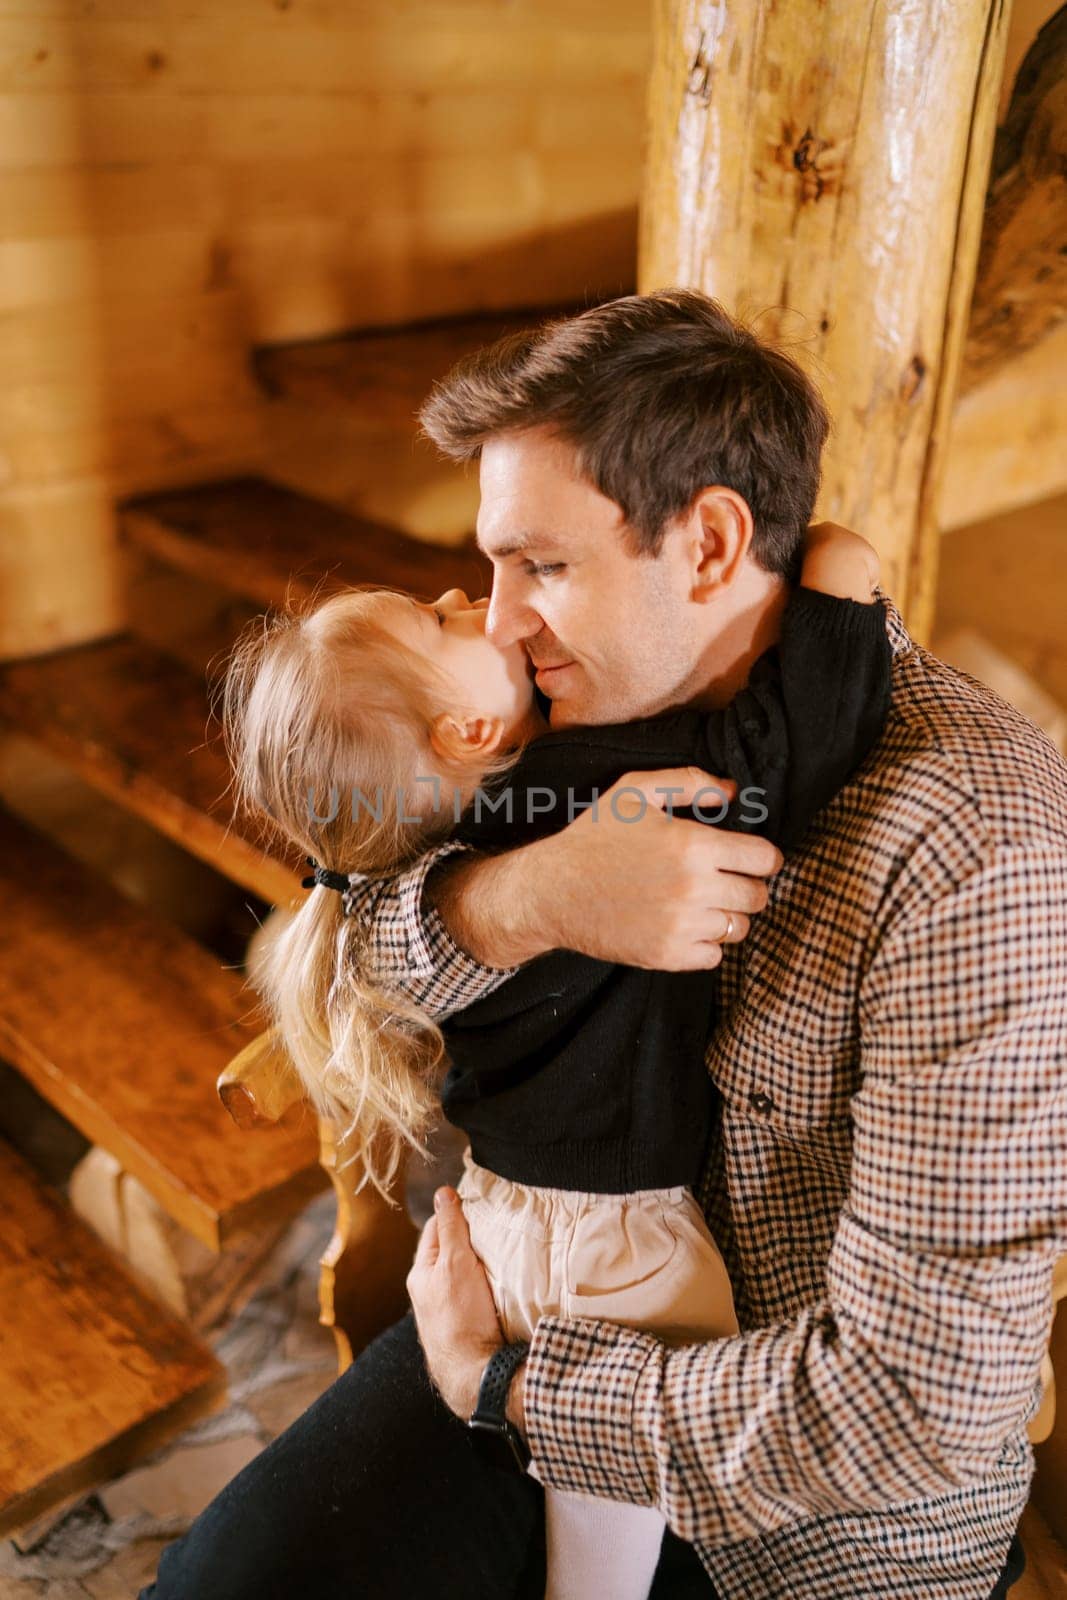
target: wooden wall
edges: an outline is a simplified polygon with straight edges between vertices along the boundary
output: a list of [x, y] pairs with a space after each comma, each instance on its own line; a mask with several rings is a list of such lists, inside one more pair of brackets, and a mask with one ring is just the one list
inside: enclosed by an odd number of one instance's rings
[[268, 454], [261, 397], [247, 372], [250, 345], [474, 309], [544, 304], [618, 292], [632, 285], [649, 35], [648, 0], [376, 0], [0, 0], [0, 657], [53, 648], [111, 631], [124, 620], [121, 566], [114, 549], [112, 507], [116, 494], [258, 465]]

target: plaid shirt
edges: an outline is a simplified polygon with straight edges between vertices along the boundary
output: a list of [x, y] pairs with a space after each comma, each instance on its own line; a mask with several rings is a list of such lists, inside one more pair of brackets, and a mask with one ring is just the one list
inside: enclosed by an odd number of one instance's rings
[[[673, 1531], [694, 1545], [723, 1600], [875, 1596], [985, 1600], [999, 1575], [1028, 1491], [1033, 1459], [1025, 1429], [1039, 1402], [1039, 1367], [1049, 1334], [1051, 1267], [1067, 1247], [1067, 766], [1042, 732], [989, 689], [912, 642], [892, 601], [878, 590], [894, 652], [892, 705], [883, 738], [769, 884], [769, 902], [742, 943], [724, 947], [721, 1018], [707, 1054], [724, 1106], [698, 1196], [730, 1270], [742, 1333], [681, 1349], [612, 1322], [540, 1318], [528, 1357], [525, 1397], [529, 1441], [544, 1482], [662, 1509]], [[373, 919], [372, 957], [380, 975], [443, 1016], [493, 989], [509, 972], [480, 966], [454, 944], [434, 910], [421, 906], [425, 874], [450, 845], [364, 902]]]

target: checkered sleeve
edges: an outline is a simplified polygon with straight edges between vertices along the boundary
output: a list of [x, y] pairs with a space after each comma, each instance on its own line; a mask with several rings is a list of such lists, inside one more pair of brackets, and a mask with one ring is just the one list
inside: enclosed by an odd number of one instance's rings
[[344, 897], [345, 913], [363, 922], [367, 936], [359, 957], [365, 969], [384, 989], [396, 989], [434, 1018], [441, 1021], [497, 988], [518, 969], [485, 967], [456, 944], [435, 907], [424, 896], [426, 880], [435, 867], [450, 856], [472, 847], [457, 841], [449, 841], [423, 856], [412, 868], [386, 879], [353, 885]]
[[[901, 865], [892, 909], [875, 933], [859, 994], [860, 1086], [852, 1100], [853, 1156], [850, 1189], [828, 1258], [824, 1296], [793, 1319], [718, 1341], [670, 1349], [648, 1334], [600, 1321], [539, 1320], [531, 1346], [525, 1392], [530, 1447], [545, 1483], [660, 1508], [678, 1536], [713, 1548], [755, 1537], [791, 1522], [927, 1498], [988, 1478], [1019, 1444], [1039, 1397], [1039, 1366], [1049, 1333], [1052, 1263], [1067, 1247], [1067, 856], [1061, 836], [989, 837], [976, 809], [931, 832]], [[804, 1196], [782, 1195], [783, 1210]]]

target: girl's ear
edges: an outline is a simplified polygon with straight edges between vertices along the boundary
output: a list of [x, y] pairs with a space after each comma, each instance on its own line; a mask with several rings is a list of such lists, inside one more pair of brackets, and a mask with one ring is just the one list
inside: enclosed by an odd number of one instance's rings
[[497, 717], [463, 717], [442, 713], [435, 718], [429, 733], [431, 746], [436, 754], [451, 761], [490, 756], [498, 749], [505, 732], [504, 719]]

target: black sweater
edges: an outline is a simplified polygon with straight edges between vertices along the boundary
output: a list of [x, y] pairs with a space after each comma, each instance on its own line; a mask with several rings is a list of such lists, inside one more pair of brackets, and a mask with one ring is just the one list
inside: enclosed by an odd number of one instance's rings
[[[606, 1194], [697, 1182], [711, 1119], [715, 1093], [705, 1063], [706, 1042], [715, 1020], [717, 985], [713, 972], [661, 972], [621, 966], [560, 949], [530, 962], [489, 995], [454, 1014], [442, 1025], [451, 1065], [441, 1091], [445, 1117], [468, 1134], [475, 1161], [516, 1182]], [[797, 587], [784, 608], [779, 643], [755, 661], [745, 688], [722, 711], [674, 713], [625, 724], [588, 726], [549, 733], [527, 745], [516, 765], [486, 790], [499, 808], [469, 807], [454, 836], [490, 851], [512, 848], [565, 826], [580, 805], [609, 788], [624, 772], [693, 765], [737, 782], [737, 795], [718, 825], [767, 836], [786, 853], [798, 845], [815, 815], [833, 798], [881, 736], [889, 705], [892, 655], [881, 601], [864, 604]], [[699, 801], [706, 821], [719, 812], [711, 795]]]

